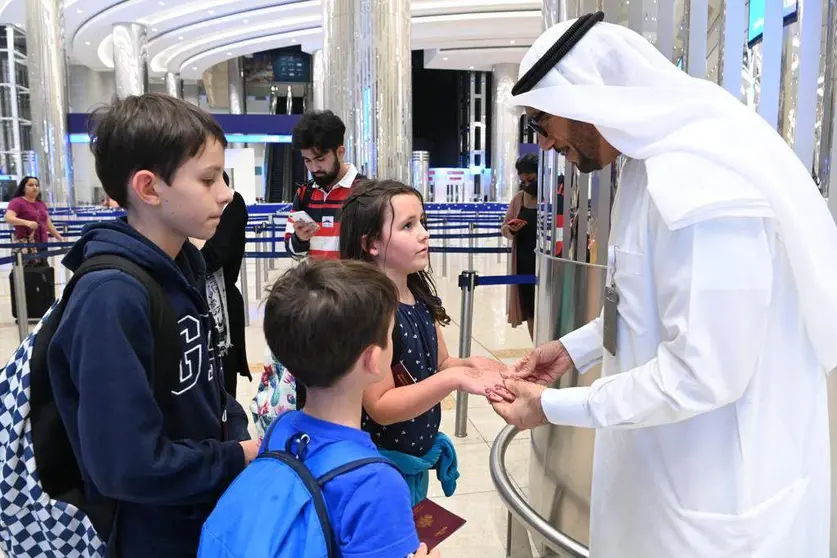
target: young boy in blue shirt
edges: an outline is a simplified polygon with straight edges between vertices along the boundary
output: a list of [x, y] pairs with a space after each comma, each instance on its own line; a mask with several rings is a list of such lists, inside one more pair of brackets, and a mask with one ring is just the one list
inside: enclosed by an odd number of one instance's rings
[[[363, 390], [389, 372], [393, 349], [391, 339], [398, 297], [395, 285], [373, 265], [354, 261], [308, 261], [286, 272], [274, 283], [265, 302], [264, 331], [270, 350], [308, 389], [304, 411], [290, 411], [275, 419], [261, 451], [285, 449], [287, 442], [303, 433], [308, 436], [304, 462], [323, 458], [321, 452], [332, 444], [347, 441], [377, 455], [371, 436], [360, 428]], [[426, 546], [419, 544], [412, 513], [408, 488], [397, 469], [385, 463], [369, 463], [336, 477], [321, 488], [336, 543], [343, 558], [396, 558], [428, 556]], [[203, 528], [199, 557], [244, 558], [254, 556], [302, 556], [305, 550], [310, 551], [303, 526], [297, 528], [303, 539], [281, 535], [271, 528], [282, 523], [282, 497], [277, 488], [263, 485], [272, 476], [255, 464], [243, 472]], [[242, 487], [263, 487], [264, 492], [247, 493]], [[430, 556], [439, 557], [437, 549]]]
[[99, 536], [109, 543], [109, 555], [121, 558], [178, 558], [196, 555], [202, 525], [226, 487], [256, 454], [259, 444], [248, 439], [246, 416], [240, 406], [225, 393], [217, 339], [205, 298], [205, 260], [187, 238], [212, 238], [225, 205], [233, 198], [223, 179], [226, 140], [223, 132], [210, 115], [185, 102], [167, 96], [150, 94], [120, 100], [98, 117], [91, 145], [98, 175], [109, 197], [126, 209], [127, 217], [89, 225], [63, 262], [72, 271], [89, 258], [107, 254], [125, 257], [155, 278], [164, 293], [176, 318], [180, 350], [179, 377], [168, 379], [172, 389], [157, 400], [149, 379], [154, 378], [155, 346], [149, 294], [141, 283], [125, 272], [111, 269], [89, 272], [78, 281], [48, 350], [48, 370], [56, 404], [82, 474], [89, 502], [115, 502], [114, 523], [96, 526]]

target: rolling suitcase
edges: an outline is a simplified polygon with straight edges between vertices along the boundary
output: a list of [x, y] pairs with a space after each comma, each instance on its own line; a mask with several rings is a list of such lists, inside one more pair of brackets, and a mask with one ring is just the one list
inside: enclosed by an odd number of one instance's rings
[[[28, 320], [40, 320], [56, 300], [55, 289], [55, 271], [53, 267], [47, 266], [26, 266], [24, 270], [25, 296]], [[17, 319], [17, 312], [15, 294], [15, 287], [12, 273], [9, 277], [11, 291], [12, 313], [13, 317]]]

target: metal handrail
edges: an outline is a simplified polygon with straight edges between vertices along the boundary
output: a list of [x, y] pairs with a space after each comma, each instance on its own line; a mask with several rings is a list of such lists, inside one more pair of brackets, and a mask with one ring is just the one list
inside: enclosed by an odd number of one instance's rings
[[507, 507], [509, 511], [523, 523], [527, 530], [532, 530], [542, 537], [551, 549], [573, 558], [589, 558], [589, 550], [586, 546], [553, 527], [527, 502], [525, 498], [515, 487], [506, 469], [504, 460], [506, 451], [514, 436], [520, 432], [516, 427], [509, 425], [504, 428], [495, 439], [490, 452], [490, 469], [491, 477], [500, 497]]

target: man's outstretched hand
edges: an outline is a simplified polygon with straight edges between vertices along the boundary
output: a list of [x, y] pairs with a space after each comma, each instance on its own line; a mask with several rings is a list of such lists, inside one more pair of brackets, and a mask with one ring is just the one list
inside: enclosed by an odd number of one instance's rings
[[567, 372], [572, 369], [574, 365], [568, 352], [560, 341], [553, 341], [537, 348], [528, 355], [524, 357], [508, 370], [506, 377], [510, 379], [523, 380], [545, 386], [551, 385]]
[[489, 397], [493, 408], [506, 422], [521, 430], [525, 430], [547, 424], [548, 422], [542, 408], [541, 397], [546, 388], [545, 386], [521, 380], [507, 379], [505, 383], [505, 387], [511, 397], [503, 396]]

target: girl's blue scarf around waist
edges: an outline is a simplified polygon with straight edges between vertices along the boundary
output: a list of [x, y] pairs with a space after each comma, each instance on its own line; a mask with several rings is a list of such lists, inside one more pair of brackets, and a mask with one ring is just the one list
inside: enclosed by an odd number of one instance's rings
[[380, 454], [392, 461], [404, 477], [409, 487], [413, 506], [427, 497], [429, 482], [429, 469], [436, 469], [437, 478], [441, 484], [445, 496], [452, 496], [456, 489], [457, 480], [459, 476], [456, 452], [452, 442], [444, 433], [439, 432], [430, 450], [422, 456], [415, 456], [396, 451], [379, 448]]

